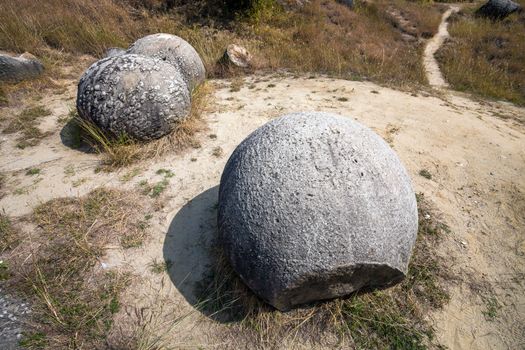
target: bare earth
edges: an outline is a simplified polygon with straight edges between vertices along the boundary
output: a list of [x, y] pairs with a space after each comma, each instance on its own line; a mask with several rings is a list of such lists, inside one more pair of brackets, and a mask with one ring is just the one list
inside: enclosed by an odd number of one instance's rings
[[[40, 129], [52, 132], [37, 146], [20, 150], [15, 147], [15, 135], [1, 135], [1, 156], [0, 171], [7, 176], [6, 194], [0, 201], [0, 208], [13, 218], [29, 213], [35, 206], [52, 198], [83, 195], [100, 186], [137, 189], [140, 180], [157, 181], [162, 177], [154, 173], [160, 168], [171, 169], [175, 174], [152, 221], [151, 237], [144, 247], [125, 251], [113, 246], [101, 264], [111, 269], [128, 269], [139, 276], [127, 295], [128, 307], [148, 306], [160, 324], [150, 326], [153, 334], [162, 332], [172, 345], [187, 347], [223, 348], [242, 347], [234, 338], [221, 336], [226, 326], [197, 311], [189, 302], [195, 302], [194, 286], [209, 269], [209, 249], [215, 230], [215, 206], [217, 202], [217, 188], [222, 170], [230, 153], [248, 134], [271, 119], [286, 113], [305, 110], [327, 111], [347, 116], [367, 125], [387, 140], [396, 150], [411, 175], [415, 189], [431, 200], [452, 230], [437, 253], [448, 256], [458, 279], [450, 282], [451, 301], [442, 311], [429, 316], [436, 328], [439, 341], [451, 349], [521, 349], [525, 344], [525, 264], [525, 126], [517, 120], [525, 119], [525, 110], [505, 103], [477, 102], [456, 93], [448, 92], [411, 94], [364, 82], [337, 80], [322, 77], [310, 78], [276, 74], [246, 78], [241, 91], [231, 92], [229, 80], [212, 81], [215, 90], [210, 110], [204, 115], [210, 129], [198, 136], [203, 147], [110, 173], [95, 173], [100, 156], [81, 152], [64, 146], [60, 136], [63, 126], [58, 120], [66, 115], [74, 105], [76, 80], [61, 80], [68, 90], [63, 94], [46, 96], [39, 102], [53, 111], [52, 115], [42, 120]], [[169, 259], [174, 263], [168, 274], [153, 274], [148, 266], [154, 260]], [[496, 298], [501, 307], [492, 321], [482, 314], [487, 308], [486, 299]], [[17, 113], [32, 101], [25, 101], [20, 105], [4, 109], [3, 113]], [[39, 176], [25, 176], [26, 169], [33, 167], [41, 168]], [[424, 168], [433, 175], [429, 180], [417, 174]], [[222, 147], [224, 154], [221, 158], [212, 154], [215, 147]], [[136, 169], [138, 175], [127, 181], [122, 177]], [[290, 342], [282, 347], [302, 348], [307, 346]]]

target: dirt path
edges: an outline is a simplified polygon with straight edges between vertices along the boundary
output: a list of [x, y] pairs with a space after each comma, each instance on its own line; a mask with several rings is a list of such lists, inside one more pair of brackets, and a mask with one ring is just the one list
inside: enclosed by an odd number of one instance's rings
[[[235, 147], [251, 132], [271, 119], [289, 112], [308, 110], [326, 111], [349, 116], [372, 128], [392, 145], [408, 169], [417, 192], [423, 192], [442, 214], [451, 231], [439, 253], [448, 256], [459, 279], [450, 283], [451, 301], [441, 312], [428, 316], [434, 323], [439, 341], [451, 349], [518, 349], [523, 347], [525, 330], [525, 177], [525, 127], [512, 119], [524, 114], [525, 110], [505, 103], [475, 102], [455, 93], [438, 97], [422, 93], [416, 95], [381, 87], [373, 83], [282, 75], [247, 77], [240, 91], [232, 91], [230, 80], [211, 81], [215, 88], [213, 109], [204, 115], [210, 129], [199, 137], [202, 147], [179, 155], [171, 155], [112, 173], [97, 172], [98, 156], [70, 149], [61, 142], [62, 119], [73, 105], [76, 80], [62, 81], [68, 86], [64, 94], [44, 96], [41, 101], [54, 113], [42, 121], [40, 127], [51, 134], [38, 146], [21, 150], [16, 148], [15, 135], [2, 135], [0, 171], [6, 176], [5, 196], [0, 199], [0, 209], [14, 217], [29, 213], [38, 204], [57, 197], [82, 195], [101, 185], [136, 190], [142, 180], [158, 181], [157, 169], [171, 169], [174, 175], [152, 220], [150, 241], [143, 247], [132, 250], [111, 249], [103, 263], [111, 269], [127, 268], [139, 277], [127, 296], [130, 305], [147, 307], [158, 312], [163, 322], [180, 315], [188, 315], [165, 335], [174, 347], [197, 348], [235, 348], [235, 339], [224, 338], [229, 326], [211, 319], [191, 306], [194, 288], [209, 269], [210, 238], [215, 234], [217, 187], [226, 160]], [[152, 262], [169, 259], [174, 263], [168, 274], [153, 274], [149, 267]], [[488, 300], [496, 300], [498, 307], [493, 318], [486, 318]], [[40, 175], [26, 176], [26, 169], [40, 168]], [[23, 105], [6, 109], [6, 113], [16, 115]], [[305, 348], [305, 344], [283, 344], [283, 348]], [[418, 174], [423, 169], [429, 171], [433, 178], [427, 179]], [[223, 149], [223, 156], [217, 156], [217, 147]], [[125, 179], [132, 171], [136, 176]]]
[[460, 7], [458, 6], [450, 6], [448, 10], [443, 14], [441, 23], [436, 34], [427, 44], [424, 51], [423, 61], [429, 83], [432, 87], [442, 88], [449, 87], [440, 70], [439, 65], [434, 55], [444, 42], [449, 35], [447, 28], [448, 28], [448, 18], [455, 12], [459, 11]]

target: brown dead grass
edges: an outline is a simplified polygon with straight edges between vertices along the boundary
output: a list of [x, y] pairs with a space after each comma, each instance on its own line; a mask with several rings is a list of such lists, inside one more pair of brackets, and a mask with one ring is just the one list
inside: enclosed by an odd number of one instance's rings
[[145, 238], [145, 229], [141, 215], [146, 209], [147, 201], [138, 198], [135, 193], [105, 189], [97, 189], [84, 197], [54, 199], [37, 207], [29, 220], [37, 227], [36, 234], [29, 235], [16, 249], [4, 256], [10, 270], [10, 276], [6, 286], [7, 291], [28, 300], [31, 304], [32, 313], [21, 343], [25, 348], [66, 349], [93, 349], [102, 346], [111, 329], [113, 316], [120, 309], [119, 296], [129, 280], [129, 275], [106, 270], [100, 268], [100, 259], [104, 256], [107, 245], [122, 242], [131, 236]]
[[231, 322], [231, 332], [223, 335], [223, 340], [236, 344], [245, 343], [247, 348], [276, 348], [303, 344], [318, 345], [339, 348], [378, 349], [423, 349], [439, 347], [433, 338], [434, 330], [425, 317], [429, 311], [441, 308], [449, 299], [445, 283], [450, 283], [451, 273], [448, 267], [451, 262], [435, 254], [437, 244], [448, 234], [448, 227], [439, 221], [439, 217], [422, 195], [418, 195], [419, 213], [419, 232], [407, 276], [401, 284], [387, 290], [361, 294], [355, 294], [345, 299], [338, 299], [311, 305], [285, 313], [273, 309], [256, 297], [235, 274], [220, 251], [217, 252], [217, 260], [215, 271], [209, 280], [203, 280], [200, 307], [215, 318]]
[[173, 6], [164, 6], [165, 2], [152, 1], [151, 6], [129, 6], [130, 1], [94, 0], [51, 0], [44, 2], [35, 2], [31, 0], [5, 0], [0, 5], [0, 47], [17, 52], [29, 51], [39, 54], [50, 48], [76, 54], [85, 53], [101, 56], [107, 47], [116, 46], [126, 47], [139, 37], [156, 32], [174, 33], [188, 40], [199, 52], [209, 73], [213, 75], [216, 70], [216, 63], [228, 44], [235, 43], [246, 46], [255, 55], [255, 68], [270, 69], [288, 69], [298, 72], [313, 72], [329, 74], [347, 78], [366, 77], [382, 83], [403, 84], [426, 83], [420, 58], [422, 49], [422, 43], [404, 41], [399, 30], [385, 12], [387, 7], [394, 7], [404, 13], [416, 27], [414, 34], [418, 37], [434, 32], [439, 22], [439, 9], [431, 4], [412, 3], [404, 0], [380, 0], [373, 3], [357, 2], [354, 12], [334, 1], [315, 0], [303, 8], [286, 11], [272, 0], [259, 0], [251, 11], [241, 16], [230, 16], [214, 9], [213, 1], [197, 1], [195, 5], [175, 1]]
[[[449, 30], [451, 37], [439, 51], [437, 57], [446, 80], [457, 90], [470, 92], [487, 97], [506, 100], [521, 105], [525, 105], [525, 12], [514, 14], [501, 21], [493, 21], [473, 16], [473, 12], [475, 8], [471, 7], [452, 17]], [[525, 5], [525, 1], [521, 0], [520, 4]]]

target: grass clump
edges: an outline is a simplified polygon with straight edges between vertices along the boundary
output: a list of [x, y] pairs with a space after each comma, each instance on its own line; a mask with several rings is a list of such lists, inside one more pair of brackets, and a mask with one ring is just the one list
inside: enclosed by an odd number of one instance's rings
[[197, 148], [201, 146], [196, 139], [197, 133], [205, 129], [204, 121], [202, 119], [202, 114], [208, 105], [212, 90], [210, 84], [205, 83], [193, 91], [192, 98], [192, 108], [189, 117], [181, 122], [177, 123], [173, 131], [169, 134], [159, 139], [148, 142], [140, 142], [132, 139], [124, 135], [109, 135], [105, 133], [93, 123], [80, 118], [75, 114], [73, 121], [76, 125], [76, 132], [71, 134], [75, 134], [86, 143], [103, 156], [101, 167], [105, 170], [112, 170], [118, 168], [125, 167], [146, 159], [153, 159], [170, 152], [178, 152], [189, 147]]
[[484, 315], [486, 320], [490, 321], [494, 321], [498, 315], [498, 312], [502, 307], [498, 300], [494, 297], [489, 297], [491, 298], [485, 298], [484, 301], [486, 306], [486, 310], [482, 311], [483, 315]]
[[0, 213], [0, 254], [7, 250], [12, 249], [17, 246], [20, 240], [18, 232], [13, 225], [11, 220], [8, 216], [3, 213]]
[[41, 139], [48, 135], [40, 131], [38, 127], [38, 119], [50, 115], [51, 111], [42, 106], [28, 107], [11, 120], [8, 125], [4, 128], [3, 132], [7, 134], [20, 133], [20, 135], [17, 139], [17, 147], [23, 149], [30, 146], [34, 146], [38, 145]]
[[38, 168], [31, 168], [26, 171], [26, 176], [32, 176], [40, 174], [41, 170]]
[[85, 197], [54, 199], [37, 207], [28, 219], [38, 227], [38, 234], [6, 258], [10, 263], [12, 275], [6, 286], [7, 291], [31, 301], [32, 311], [22, 342], [28, 348], [50, 348], [93, 349], [104, 345], [104, 340], [109, 334], [113, 321], [113, 315], [119, 311], [119, 298], [130, 278], [125, 274], [99, 269], [99, 260], [104, 256], [107, 245], [138, 232], [144, 237], [137, 218], [144, 201], [138, 200], [134, 193], [105, 189], [96, 189]]
[[[450, 20], [449, 30], [451, 37], [438, 52], [437, 57], [446, 80], [451, 84], [454, 89], [471, 92], [486, 97], [506, 100], [521, 105], [525, 105], [525, 28], [522, 24], [525, 20], [525, 12], [514, 14], [501, 21], [493, 21], [475, 16], [473, 7], [454, 15]], [[525, 5], [525, 1], [521, 0], [520, 4]]]
[[418, 195], [420, 224], [417, 240], [406, 278], [403, 282], [390, 289], [368, 293], [355, 293], [347, 298], [317, 303], [285, 313], [273, 309], [252, 294], [232, 270], [220, 251], [217, 252], [216, 267], [209, 280], [205, 280], [199, 293], [202, 297], [199, 306], [215, 317], [225, 321], [235, 321], [231, 327], [232, 335], [238, 341], [246, 341], [248, 347], [255, 346], [266, 348], [285, 347], [306, 343], [310, 346], [317, 345], [338, 348], [377, 349], [427, 349], [429, 345], [439, 347], [434, 338], [434, 330], [424, 316], [427, 311], [441, 308], [449, 298], [444, 282], [449, 273], [447, 261], [436, 254], [435, 250], [440, 241], [448, 231], [447, 226], [439, 222], [424, 197]]
[[432, 177], [431, 173], [427, 170], [425, 169], [423, 169], [419, 171], [419, 175], [427, 179], [431, 179]]

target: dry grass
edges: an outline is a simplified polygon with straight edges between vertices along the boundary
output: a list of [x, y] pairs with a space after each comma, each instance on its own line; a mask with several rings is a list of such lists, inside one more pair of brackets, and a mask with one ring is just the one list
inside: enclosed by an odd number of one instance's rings
[[107, 246], [118, 240], [122, 243], [127, 237], [136, 236], [144, 237], [145, 233], [140, 217], [145, 201], [136, 197], [134, 193], [104, 189], [99, 189], [82, 198], [65, 198], [52, 200], [37, 207], [29, 219], [38, 227], [37, 235], [32, 235], [11, 254], [6, 255], [6, 259], [11, 267], [10, 276], [6, 288], [9, 292], [27, 299], [31, 302], [32, 312], [27, 331], [22, 342], [26, 348], [68, 349], [91, 349], [100, 347], [111, 329], [113, 316], [120, 309], [119, 296], [128, 282], [129, 275], [101, 269], [99, 264]]
[[42, 106], [37, 106], [35, 107], [29, 107], [22, 111], [20, 114], [9, 120], [9, 124], [3, 129], [3, 133], [10, 134], [15, 133], [19, 133], [19, 137], [17, 139], [17, 147], [22, 149], [30, 146], [34, 146], [38, 145], [41, 139], [48, 135], [40, 131], [38, 127], [38, 119], [50, 115], [51, 111]]
[[28, 51], [39, 54], [48, 47], [72, 53], [87, 53], [100, 56], [107, 47], [116, 46], [126, 47], [140, 36], [156, 32], [174, 33], [188, 40], [199, 52], [209, 73], [213, 75], [217, 70], [216, 62], [222, 55], [227, 44], [236, 43], [245, 46], [255, 55], [255, 68], [272, 69], [284, 68], [299, 72], [311, 72], [324, 73], [346, 78], [365, 77], [379, 82], [397, 84], [426, 83], [420, 58], [423, 44], [415, 42], [410, 43], [403, 40], [400, 31], [386, 13], [387, 6], [397, 8], [416, 26], [414, 35], [420, 37], [434, 32], [439, 22], [439, 8], [430, 3], [413, 3], [403, 0], [380, 0], [373, 3], [357, 2], [354, 12], [334, 1], [314, 0], [304, 8], [286, 11], [273, 0], [257, 0], [253, 9], [242, 16], [233, 16], [220, 10], [212, 0], [191, 3], [175, 1], [173, 6], [167, 6], [165, 1], [151, 1], [144, 6], [128, 6], [134, 1], [90, 0], [49, 0], [43, 3], [30, 0], [5, 0], [0, 5], [0, 47], [17, 52]]
[[168, 135], [160, 139], [145, 143], [136, 141], [124, 135], [117, 137], [105, 134], [95, 124], [77, 117], [75, 113], [74, 120], [77, 126], [76, 132], [72, 132], [70, 137], [82, 139], [103, 156], [101, 167], [104, 170], [111, 170], [116, 168], [128, 166], [141, 160], [157, 158], [170, 152], [179, 152], [190, 147], [197, 148], [201, 147], [196, 138], [197, 133], [205, 129], [205, 124], [202, 118], [202, 114], [207, 108], [209, 104], [212, 91], [211, 84], [204, 83], [193, 91], [192, 100], [192, 108], [190, 114], [187, 119], [177, 124], [174, 130]]
[[[501, 21], [493, 21], [473, 16], [473, 8], [472, 8], [463, 11], [451, 18], [451, 22], [449, 30], [451, 37], [438, 53], [438, 59], [445, 77], [455, 89], [472, 92], [486, 97], [507, 100], [520, 105], [525, 105], [525, 12], [514, 14]], [[521, 0], [521, 4], [525, 6], [525, 2]]]
[[4, 213], [0, 213], [0, 254], [17, 246], [20, 240], [19, 233], [15, 228], [12, 223], [10, 218], [6, 215]]
[[446, 226], [438, 221], [421, 194], [419, 200], [420, 217], [418, 238], [410, 264], [407, 277], [402, 283], [388, 290], [362, 294], [355, 294], [345, 299], [338, 299], [312, 305], [285, 313], [277, 311], [262, 302], [249, 291], [232, 270], [219, 252], [215, 273], [202, 284], [201, 292], [203, 309], [214, 317], [226, 321], [232, 321], [231, 332], [223, 339], [230, 339], [237, 344], [246, 342], [248, 348], [278, 348], [284, 346], [293, 347], [294, 343], [327, 346], [337, 348], [380, 349], [425, 349], [433, 346], [438, 347], [433, 338], [434, 330], [425, 317], [429, 310], [441, 308], [448, 300], [448, 295], [444, 286], [450, 272], [447, 267], [450, 263], [435, 254], [436, 246], [448, 231]]

